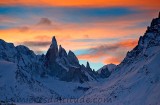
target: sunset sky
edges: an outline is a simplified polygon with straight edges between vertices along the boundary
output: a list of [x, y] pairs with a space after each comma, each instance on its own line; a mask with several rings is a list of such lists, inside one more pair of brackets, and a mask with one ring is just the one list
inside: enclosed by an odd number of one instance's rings
[[127, 52], [133, 48], [137, 43], [139, 37], [143, 35], [145, 31], [147, 26], [149, 26], [152, 19], [157, 17], [160, 10], [160, 0], [97, 0], [0, 0], [0, 38], [8, 42], [12, 42], [16, 45], [22, 44], [27, 46], [38, 54], [46, 53], [46, 52], [50, 45], [52, 36], [56, 36], [59, 45], [61, 45], [67, 50], [73, 50], [78, 57], [81, 63], [86, 64], [86, 60], [90, 62], [92, 68], [97, 69], [101, 67], [105, 64], [113, 63], [117, 64], [121, 62], [125, 56]]

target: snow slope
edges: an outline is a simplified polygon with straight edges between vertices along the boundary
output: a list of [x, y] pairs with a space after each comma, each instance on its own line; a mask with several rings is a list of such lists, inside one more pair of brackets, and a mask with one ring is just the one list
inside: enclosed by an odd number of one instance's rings
[[60, 96], [55, 92], [54, 91], [49, 89], [42, 84], [38, 81], [34, 80], [30, 74], [24, 71], [22, 71], [18, 70], [17, 65], [17, 64], [11, 62], [3, 61], [1, 59], [0, 64], [0, 99], [2, 100], [6, 100], [6, 97], [8, 101], [23, 101], [20, 99], [24, 99], [23, 102], [24, 102], [30, 97], [32, 97], [31, 101], [34, 102], [37, 97], [52, 97], [56, 98]]
[[[93, 82], [82, 83], [84, 84], [73, 82], [69, 82], [61, 81], [56, 78], [50, 77], [42, 78], [38, 77], [34, 77], [27, 72], [22, 70], [19, 70], [17, 64], [15, 63], [0, 60], [0, 102], [1, 100], [5, 101], [7, 97], [7, 101], [12, 102], [28, 103], [32, 103], [47, 102], [43, 99], [49, 100], [47, 99], [51, 99], [55, 100], [55, 99], [59, 100], [59, 98], [78, 98], [82, 96], [88, 89], [94, 86], [97, 82], [96, 81], [93, 85]], [[41, 98], [44, 100], [35, 100], [38, 99]]]
[[[160, 47], [156, 47], [148, 49], [148, 53], [149, 52], [153, 50], [156, 51], [157, 49], [158, 53], [154, 53], [152, 54], [148, 57], [144, 59], [139, 59], [139, 60], [132, 63], [132, 65], [124, 66], [124, 68], [122, 68], [114, 72], [102, 86], [99, 86], [89, 90], [85, 95], [85, 98], [92, 98], [90, 99], [99, 98], [106, 99], [106, 102], [100, 104], [109, 105], [159, 105], [160, 103], [160, 89], [159, 91], [160, 85], [160, 69], [159, 71], [160, 65]], [[98, 105], [96, 104], [98, 103], [94, 104], [92, 105]]]

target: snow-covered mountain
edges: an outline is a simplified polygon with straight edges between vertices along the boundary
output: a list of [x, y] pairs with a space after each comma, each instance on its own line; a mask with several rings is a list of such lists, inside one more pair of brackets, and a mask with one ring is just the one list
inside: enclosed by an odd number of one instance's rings
[[10, 62], [4, 61], [0, 61], [0, 97], [1, 101], [10, 101], [15, 102], [13, 101], [20, 102], [27, 102], [27, 100], [30, 96], [31, 97], [30, 101], [33, 102], [41, 102], [41, 100], [34, 100], [38, 97], [44, 97], [48, 98], [52, 97], [57, 98], [61, 96], [52, 89], [50, 89], [42, 84], [42, 83], [36, 80], [26, 71], [21, 70], [17, 65], [17, 64]]
[[45, 57], [45, 65], [48, 71], [48, 74], [54, 76], [58, 77], [61, 80], [69, 82], [77, 81], [81, 83], [88, 81], [96, 80], [97, 77], [98, 79], [98, 74], [94, 74], [96, 73], [89, 67], [82, 65], [79, 64], [79, 61], [75, 54], [70, 50], [67, 55], [67, 53], [66, 50], [60, 45], [58, 50], [57, 42], [55, 38], [56, 37], [53, 37], [51, 46], [50, 47]]
[[97, 71], [100, 76], [100, 77], [104, 78], [109, 77], [116, 67], [116, 65], [114, 64], [109, 64], [105, 65]]
[[[47, 52], [46, 55], [37, 55], [27, 47], [22, 45], [16, 46], [15, 47], [13, 43], [8, 43], [3, 40], [0, 39], [0, 99], [3, 100], [7, 97], [7, 98], [11, 99], [17, 97], [25, 98], [32, 97], [44, 97], [48, 98], [52, 97], [54, 98], [63, 97], [67, 98], [72, 97], [79, 97], [85, 93], [92, 85], [92, 83], [90, 86], [89, 82], [97, 82], [97, 79], [101, 78], [100, 77], [100, 75], [91, 69], [88, 62], [86, 66], [82, 65], [79, 64], [79, 61], [76, 56], [71, 50], [67, 53], [65, 49], [60, 45], [59, 48], [55, 37], [53, 37], [52, 40], [50, 47]], [[65, 90], [65, 92], [61, 91]], [[67, 89], [65, 88], [68, 87]]]
[[[100, 104], [103, 105], [160, 105], [160, 14], [159, 17], [152, 20], [151, 24], [147, 29], [144, 35], [140, 37], [138, 44], [134, 49], [127, 53], [126, 57], [124, 59], [115, 69], [112, 73], [110, 77], [107, 79], [105, 83], [100, 86], [96, 86], [87, 91], [83, 97], [87, 98], [92, 99], [91, 103], [89, 104], [94, 105]], [[101, 99], [100, 103], [98, 103], [98, 100], [94, 103], [93, 99], [97, 99]]]
[[88, 81], [97, 79], [94, 77], [97, 77], [90, 67], [89, 68], [79, 64], [79, 61], [76, 56], [72, 51], [67, 52], [60, 44], [59, 49], [55, 37], [53, 37], [51, 45], [49, 49], [48, 50], [46, 55], [37, 55], [32, 51], [28, 48], [22, 45], [20, 45], [15, 47], [12, 43], [8, 43], [3, 40], [0, 40], [0, 60], [16, 63], [19, 68], [28, 72], [32, 75], [37, 76], [49, 76], [56, 77], [61, 80], [69, 82], [75, 81], [73, 82], [78, 82], [82, 83]]

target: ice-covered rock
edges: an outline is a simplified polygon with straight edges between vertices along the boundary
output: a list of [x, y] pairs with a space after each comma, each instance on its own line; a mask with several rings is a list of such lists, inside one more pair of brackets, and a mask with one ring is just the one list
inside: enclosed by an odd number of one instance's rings
[[49, 64], [50, 65], [54, 64], [57, 58], [58, 54], [58, 47], [57, 42], [55, 36], [52, 38], [52, 42], [49, 49], [48, 50], [46, 54], [46, 57], [47, 61]]
[[69, 49], [68, 55], [68, 59], [71, 65], [72, 64], [74, 66], [79, 66], [79, 61], [75, 54], [70, 50]]
[[62, 57], [67, 57], [67, 53], [65, 49], [60, 45], [59, 48], [58, 56], [61, 58]]

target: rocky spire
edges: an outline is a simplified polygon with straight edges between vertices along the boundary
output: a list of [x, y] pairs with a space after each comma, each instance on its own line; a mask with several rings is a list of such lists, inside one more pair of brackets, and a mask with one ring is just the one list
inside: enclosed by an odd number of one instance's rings
[[60, 45], [59, 48], [59, 52], [58, 53], [59, 57], [67, 57], [67, 54], [65, 49]]
[[55, 49], [58, 53], [58, 48], [57, 41], [55, 37], [56, 36], [53, 36], [52, 41], [50, 48], [52, 47], [55, 48]]
[[86, 68], [90, 68], [90, 65], [88, 61], [87, 60]]
[[57, 42], [55, 36], [52, 38], [52, 42], [48, 51], [47, 52], [46, 57], [47, 59], [50, 63], [55, 61], [58, 55], [58, 49]]
[[79, 66], [79, 61], [75, 54], [70, 50], [69, 49], [68, 58], [68, 59], [70, 63], [71, 64], [75, 66]]
[[92, 71], [92, 67], [91, 69], [89, 62], [87, 60], [86, 67], [87, 72], [88, 71]]

